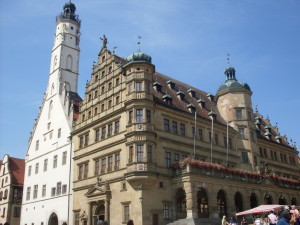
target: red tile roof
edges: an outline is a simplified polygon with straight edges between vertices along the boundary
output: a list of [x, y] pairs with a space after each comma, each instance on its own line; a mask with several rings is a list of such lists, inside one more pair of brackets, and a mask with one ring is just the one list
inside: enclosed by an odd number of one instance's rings
[[24, 179], [25, 165], [25, 161], [24, 159], [20, 159], [11, 157], [9, 157], [9, 165], [12, 176], [12, 184], [17, 185], [23, 185], [24, 183]]

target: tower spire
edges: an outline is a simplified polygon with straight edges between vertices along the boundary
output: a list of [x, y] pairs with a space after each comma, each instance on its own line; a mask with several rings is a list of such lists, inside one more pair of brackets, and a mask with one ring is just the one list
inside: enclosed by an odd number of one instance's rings
[[143, 37], [139, 36], [138, 37], [138, 43], [137, 41], [138, 48], [138, 52], [140, 52], [140, 43], [141, 45], [140, 39]]

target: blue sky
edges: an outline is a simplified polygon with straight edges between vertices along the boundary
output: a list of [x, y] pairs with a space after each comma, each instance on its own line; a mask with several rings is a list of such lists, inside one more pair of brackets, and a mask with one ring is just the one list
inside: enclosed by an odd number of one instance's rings
[[[83, 98], [85, 82], [90, 79], [93, 61], [96, 61], [101, 45], [100, 37], [104, 34], [108, 37], [108, 48], [117, 47], [116, 54], [125, 57], [137, 50], [137, 37], [141, 35], [141, 50], [151, 56], [157, 71], [194, 86], [202, 90], [215, 94], [218, 86], [225, 81], [224, 71], [227, 66], [227, 53], [230, 53], [230, 64], [235, 67], [238, 80], [249, 84], [253, 92], [252, 99], [253, 109], [257, 105], [260, 112], [265, 118], [268, 114], [272, 124], [278, 123], [279, 131], [300, 144], [299, 128], [300, 96], [299, 92], [300, 74], [300, 0], [294, 0], [180, 0], [91, 0], [83, 1], [73, 1], [77, 7], [77, 12], [82, 20], [79, 86], [79, 93]], [[24, 158], [27, 150], [27, 145], [30, 132], [42, 101], [43, 94], [46, 90], [49, 74], [50, 58], [55, 28], [55, 16], [61, 12], [65, 1], [53, 0], [14, 0], [1, 0], [0, 6], [0, 160], [6, 152], [13, 157]]]

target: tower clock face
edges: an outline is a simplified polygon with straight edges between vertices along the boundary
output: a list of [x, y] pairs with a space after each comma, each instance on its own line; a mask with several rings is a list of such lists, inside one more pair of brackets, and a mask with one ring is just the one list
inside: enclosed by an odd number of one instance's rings
[[63, 24], [63, 30], [64, 32], [67, 31], [68, 27], [66, 24]]

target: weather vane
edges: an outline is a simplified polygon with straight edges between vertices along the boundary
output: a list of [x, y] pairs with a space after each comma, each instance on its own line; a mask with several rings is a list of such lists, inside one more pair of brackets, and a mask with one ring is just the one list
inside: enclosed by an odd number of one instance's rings
[[230, 55], [231, 54], [227, 53], [227, 57], [228, 67], [230, 67]]
[[117, 46], [114, 46], [113, 49], [113, 54], [115, 54], [115, 49], [117, 49]]
[[140, 51], [140, 43], [141, 45], [140, 39], [143, 37], [139, 36], [138, 37], [138, 43], [137, 41], [138, 47], [138, 51]]

